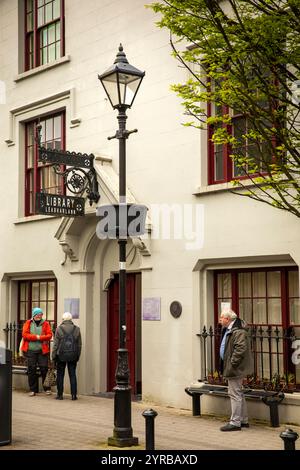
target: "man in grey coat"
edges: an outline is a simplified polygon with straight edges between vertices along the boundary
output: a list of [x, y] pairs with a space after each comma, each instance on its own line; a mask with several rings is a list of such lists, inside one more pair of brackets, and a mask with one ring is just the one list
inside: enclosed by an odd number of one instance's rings
[[230, 422], [220, 428], [221, 431], [237, 431], [244, 427], [249, 427], [246, 401], [242, 389], [243, 379], [249, 374], [253, 373], [251, 348], [244, 322], [237, 317], [236, 313], [229, 309], [222, 312], [220, 316], [219, 321], [223, 327], [222, 332], [222, 339], [220, 347], [220, 352], [221, 364], [223, 371], [223, 377], [227, 379], [228, 383], [228, 392], [231, 402], [231, 415]]

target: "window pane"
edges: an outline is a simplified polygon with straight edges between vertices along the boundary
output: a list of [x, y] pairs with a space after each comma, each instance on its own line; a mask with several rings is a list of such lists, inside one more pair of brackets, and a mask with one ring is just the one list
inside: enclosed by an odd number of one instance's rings
[[34, 282], [33, 284], [32, 282], [32, 300], [34, 301], [38, 301], [39, 299], [39, 284], [38, 282]]
[[231, 297], [231, 274], [229, 273], [221, 273], [223, 274], [218, 274], [218, 297], [225, 298]]
[[223, 146], [221, 145], [216, 145], [215, 148], [215, 179], [216, 181], [223, 180], [224, 178], [223, 158]]
[[27, 12], [32, 11], [33, 9], [33, 0], [27, 0], [26, 3], [26, 8]]
[[45, 0], [38, 0], [38, 7], [43, 6], [45, 2]]
[[27, 32], [32, 31], [33, 27], [33, 15], [32, 13], [28, 13], [27, 16]]
[[290, 299], [289, 303], [290, 323], [291, 325], [295, 324], [296, 325], [300, 325], [300, 299]]
[[47, 320], [54, 321], [55, 319], [54, 312], [55, 314], [54, 307], [54, 303], [52, 302], [48, 302], [47, 305]]
[[54, 119], [54, 138], [57, 139], [61, 137], [61, 116], [56, 116]]
[[60, 30], [61, 30], [60, 26], [60, 22], [56, 22], [55, 24], [56, 28], [56, 40], [60, 40]]
[[27, 168], [33, 168], [34, 161], [33, 156], [33, 148], [31, 145], [29, 148], [28, 146], [27, 153]]
[[46, 122], [46, 141], [53, 140], [53, 119], [47, 119]]
[[54, 147], [56, 150], [60, 150], [62, 146], [61, 145], [61, 140], [55, 140], [54, 143]]
[[260, 299], [253, 299], [253, 323], [256, 324], [263, 324], [267, 323], [266, 304], [266, 300]]
[[251, 297], [251, 273], [241, 273], [238, 275], [239, 295], [241, 297]]
[[27, 300], [27, 284], [25, 283], [21, 283], [20, 288], [20, 297], [21, 301], [23, 301]]
[[281, 273], [278, 271], [267, 272], [267, 281], [268, 297], [280, 297], [281, 295]]
[[250, 299], [240, 299], [239, 302], [239, 317], [244, 320], [247, 324], [252, 323], [252, 300]]
[[43, 316], [44, 319], [47, 318], [47, 303], [45, 302], [41, 302], [40, 301], [39, 306], [42, 310], [44, 314], [44, 318]]
[[56, 53], [56, 48], [55, 44], [53, 44], [48, 47], [48, 62], [54, 61], [56, 57], [55, 55]]
[[20, 305], [20, 320], [25, 320], [27, 319], [26, 312], [26, 304], [25, 302], [21, 302]]
[[252, 273], [253, 291], [253, 297], [266, 297], [266, 273], [264, 272], [254, 272]]
[[42, 7], [38, 9], [38, 26], [42, 26], [44, 23], [44, 7]]
[[47, 298], [47, 283], [45, 282], [41, 282], [40, 285], [40, 300], [46, 300]]
[[46, 5], [46, 10], [45, 21], [46, 23], [50, 22], [53, 18], [52, 13], [52, 2], [47, 4]]
[[58, 41], [55, 46], [56, 46], [56, 59], [60, 57], [61, 53], [60, 52], [60, 45], [61, 47], [60, 41]]
[[41, 65], [48, 63], [47, 51], [47, 47], [46, 47], [41, 50], [40, 61]]
[[55, 41], [55, 24], [48, 26], [48, 44], [56, 42]]
[[288, 275], [289, 285], [289, 297], [299, 297], [299, 276], [298, 271], [289, 271]]
[[45, 28], [41, 30], [40, 35], [41, 47], [43, 47], [47, 45], [48, 43], [48, 35], [47, 28]]
[[282, 324], [281, 300], [282, 299], [277, 299], [273, 298], [274, 299], [268, 299], [268, 323], [271, 324]]
[[55, 19], [59, 17], [60, 17], [60, 0], [54, 0], [53, 9], [53, 19]]
[[48, 300], [55, 300], [55, 283], [53, 282], [48, 282]]

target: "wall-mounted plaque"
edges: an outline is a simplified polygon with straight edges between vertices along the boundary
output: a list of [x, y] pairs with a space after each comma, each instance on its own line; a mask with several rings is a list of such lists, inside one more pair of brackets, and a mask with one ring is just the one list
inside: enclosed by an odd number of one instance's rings
[[70, 312], [72, 315], [73, 319], [79, 319], [79, 311], [80, 299], [78, 298], [65, 298], [64, 301], [64, 311], [66, 312]]
[[178, 301], [173, 301], [170, 305], [170, 312], [174, 318], [179, 318], [182, 312], [182, 306], [180, 302]]
[[144, 298], [142, 304], [142, 319], [145, 320], [152, 320], [156, 321], [161, 319], [161, 298], [159, 297], [152, 297], [148, 298]]

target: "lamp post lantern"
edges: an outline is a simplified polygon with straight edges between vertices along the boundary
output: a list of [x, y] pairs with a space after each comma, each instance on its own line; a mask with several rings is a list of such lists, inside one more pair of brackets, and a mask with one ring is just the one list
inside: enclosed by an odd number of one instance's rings
[[[106, 71], [98, 77], [102, 84], [109, 100], [113, 108], [118, 110], [118, 118], [119, 128], [114, 136], [107, 139], [117, 138], [119, 142], [119, 226], [117, 234], [119, 249], [119, 348], [117, 352], [116, 385], [114, 388], [115, 395], [114, 400], [114, 425], [113, 436], [108, 438], [108, 444], [114, 446], [121, 447], [138, 445], [138, 438], [133, 436], [131, 424], [131, 392], [128, 357], [128, 351], [126, 347], [126, 262], [127, 224], [126, 181], [126, 140], [132, 132], [137, 132], [137, 129], [130, 131], [126, 130], [126, 110], [132, 106], [136, 95], [145, 73], [130, 65], [123, 50], [121, 43], [113, 65]], [[126, 227], [124, 227], [124, 217], [120, 216], [125, 213]]]

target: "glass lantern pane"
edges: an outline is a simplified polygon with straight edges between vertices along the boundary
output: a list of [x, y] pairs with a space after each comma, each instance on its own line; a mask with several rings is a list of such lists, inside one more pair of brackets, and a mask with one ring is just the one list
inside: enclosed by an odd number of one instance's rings
[[115, 106], [119, 104], [119, 99], [117, 83], [117, 75], [118, 74], [114, 73], [101, 80], [101, 81], [110, 100], [113, 106]]
[[118, 74], [119, 78], [119, 83], [121, 99], [122, 104], [124, 104], [130, 107], [134, 99], [136, 92], [141, 80], [141, 77], [138, 77], [134, 76], [134, 77], [124, 74], [119, 73], [121, 74]]

